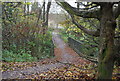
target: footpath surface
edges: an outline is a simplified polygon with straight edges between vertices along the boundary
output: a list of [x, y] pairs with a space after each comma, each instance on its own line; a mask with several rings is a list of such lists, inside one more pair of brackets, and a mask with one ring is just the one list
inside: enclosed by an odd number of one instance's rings
[[50, 62], [42, 64], [40, 63], [41, 61], [36, 63], [36, 65], [34, 66], [28, 67], [24, 69], [16, 69], [12, 71], [3, 71], [2, 74], [2, 78], [5, 79], [25, 79], [27, 75], [28, 76], [29, 76], [33, 74], [39, 74], [44, 72], [48, 72], [48, 71], [53, 69], [62, 67], [66, 66], [66, 63], [74, 64], [78, 65], [76, 64], [85, 65], [90, 63], [90, 62], [84, 59], [79, 57], [77, 53], [68, 46], [61, 38], [57, 31], [55, 32], [53, 32], [52, 35], [54, 37], [52, 37], [54, 44], [56, 47], [54, 51], [55, 57], [51, 59], [47, 60]]

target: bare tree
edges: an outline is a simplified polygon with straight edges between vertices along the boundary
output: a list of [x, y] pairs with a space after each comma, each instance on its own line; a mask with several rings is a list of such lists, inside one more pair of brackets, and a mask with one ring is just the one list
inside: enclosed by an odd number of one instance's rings
[[45, 2], [42, 4], [44, 4], [43, 7], [44, 5], [43, 10], [43, 17], [44, 15], [43, 20], [43, 25], [42, 23], [43, 30], [43, 34], [45, 34], [46, 29], [47, 31], [48, 25], [48, 17], [50, 9], [51, 3], [52, 0], [49, 0], [48, 4], [47, 2], [47, 9], [45, 13]]

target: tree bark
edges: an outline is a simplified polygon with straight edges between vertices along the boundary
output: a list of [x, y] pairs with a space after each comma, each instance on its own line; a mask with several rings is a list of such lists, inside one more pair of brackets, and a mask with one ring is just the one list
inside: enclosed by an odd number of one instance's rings
[[50, 9], [51, 3], [51, 1], [47, 3], [47, 8], [45, 16], [45, 21], [43, 23], [43, 34], [45, 34], [47, 30], [48, 26], [48, 18]]
[[50, 8], [51, 4], [51, 0], [50, 2], [48, 2], [47, 6], [46, 17], [45, 15], [46, 19], [45, 24], [48, 28], [48, 19]]
[[43, 8], [39, 7], [39, 11], [38, 18], [36, 23], [36, 27], [38, 27], [39, 21], [41, 16], [42, 10], [42, 9]]
[[114, 41], [115, 31], [116, 23], [113, 13], [112, 9], [113, 10], [112, 6], [113, 8], [113, 4], [111, 3], [103, 3], [101, 7], [101, 18], [100, 23], [101, 27], [100, 32], [100, 41], [99, 54], [99, 58], [98, 71], [98, 75], [97, 79], [112, 79], [112, 75], [114, 63]]
[[43, 5], [43, 22], [45, 22], [45, 4], [46, 4], [44, 0]]
[[29, 10], [30, 12], [29, 8], [29, 4], [27, 4], [27, 15], [29, 15]]
[[117, 29], [115, 37], [115, 53], [116, 57], [115, 55], [116, 63], [115, 61], [116, 66], [120, 66], [120, 15], [118, 18], [117, 25], [118, 23], [117, 28]]

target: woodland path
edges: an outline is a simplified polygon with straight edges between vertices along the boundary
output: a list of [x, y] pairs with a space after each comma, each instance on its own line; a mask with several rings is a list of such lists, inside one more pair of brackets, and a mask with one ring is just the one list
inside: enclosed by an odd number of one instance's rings
[[85, 62], [89, 63], [90, 62], [80, 57], [79, 56], [73, 49], [69, 47], [70, 46], [66, 44], [63, 40], [59, 34], [58, 30], [57, 32], [56, 30], [55, 33], [54, 31], [52, 35], [53, 37], [53, 41], [56, 47], [55, 50], [55, 55], [58, 61], [65, 63], [69, 63], [78, 64], [84, 64], [84, 62]]
[[44, 72], [46, 72], [55, 68], [57, 68], [64, 67], [65, 65], [64, 63], [80, 64], [82, 65], [82, 64], [86, 65], [85, 64], [91, 63], [90, 62], [84, 59], [79, 57], [77, 53], [76, 55], [76, 52], [71, 49], [61, 38], [58, 32], [59, 31], [54, 31], [52, 34], [53, 38], [52, 38], [54, 43], [56, 47], [54, 51], [55, 57], [51, 59], [47, 60], [48, 61], [50, 62], [43, 64], [39, 63], [42, 61], [36, 63], [36, 65], [34, 66], [28, 67], [24, 69], [16, 69], [12, 71], [3, 71], [2, 74], [2, 78], [5, 79], [22, 79], [26, 78], [26, 76], [33, 74], [38, 74]]

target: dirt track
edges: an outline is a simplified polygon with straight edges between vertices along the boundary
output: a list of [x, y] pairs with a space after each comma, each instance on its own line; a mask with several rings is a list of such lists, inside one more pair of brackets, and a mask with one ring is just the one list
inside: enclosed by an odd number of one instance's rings
[[[57, 32], [53, 32], [53, 41], [56, 47], [55, 50], [55, 57], [54, 59], [64, 63], [80, 64], [85, 64], [86, 62], [89, 63], [89, 61], [83, 59], [78, 56], [75, 51], [74, 51], [62, 40], [60, 36]], [[21, 79], [25, 78], [25, 76], [38, 73], [45, 72], [51, 70], [55, 68], [59, 68], [64, 66], [65, 65], [58, 62], [54, 63], [51, 63], [47, 64], [39, 65], [39, 62], [38, 65], [33, 67], [29, 67], [23, 70], [20, 69], [12, 71], [6, 71], [2, 73], [2, 78], [5, 79], [19, 79], [17, 78]]]

